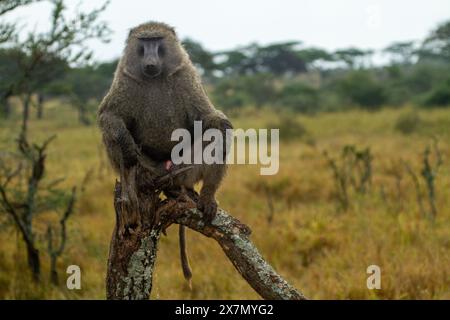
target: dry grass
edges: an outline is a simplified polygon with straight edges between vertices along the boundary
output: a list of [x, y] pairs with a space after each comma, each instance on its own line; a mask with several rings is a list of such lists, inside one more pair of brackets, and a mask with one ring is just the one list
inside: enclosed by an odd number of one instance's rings
[[[450, 299], [450, 168], [450, 109], [420, 112], [421, 124], [414, 132], [406, 136], [395, 130], [395, 121], [405, 110], [385, 110], [375, 113], [358, 111], [324, 114], [311, 117], [296, 116], [313, 140], [314, 144], [294, 139], [282, 143], [280, 147], [280, 172], [275, 176], [259, 176], [259, 166], [232, 165], [218, 196], [221, 206], [250, 226], [253, 231], [252, 240], [276, 270], [311, 298], [336, 299]], [[48, 284], [48, 257], [43, 253], [43, 285], [33, 285], [27, 270], [23, 242], [12, 227], [0, 230], [0, 299], [103, 299], [105, 295], [104, 281], [109, 241], [114, 221], [112, 198], [114, 174], [104, 169], [104, 160], [101, 155], [99, 134], [96, 128], [78, 126], [72, 110], [52, 102], [48, 106], [47, 119], [40, 121], [32, 120], [30, 127], [34, 139], [40, 140], [52, 133], [58, 133], [58, 139], [51, 145], [48, 160], [48, 172], [53, 176], [64, 176], [66, 187], [81, 183], [87, 171], [94, 170], [85, 192], [78, 201], [76, 212], [69, 222], [69, 240], [67, 248], [59, 262], [60, 288]], [[179, 264], [177, 232], [173, 226], [161, 241], [152, 296], [158, 299], [254, 299], [259, 298], [234, 269], [215, 242], [192, 232], [188, 232], [188, 245], [194, 274], [192, 291], [186, 287]], [[373, 164], [373, 184], [366, 195], [351, 194], [351, 207], [346, 213], [337, 209], [332, 176], [322, 152], [326, 150], [335, 156], [345, 144], [354, 144], [361, 147], [370, 146], [375, 158]], [[421, 216], [415, 199], [414, 188], [409, 177], [405, 174], [398, 189], [392, 173], [393, 164], [400, 159], [407, 160], [419, 171], [422, 152], [432, 134], [439, 137], [444, 161], [436, 180], [438, 217], [434, 222]], [[272, 122], [276, 114], [248, 109], [234, 120], [235, 127], [263, 127]], [[82, 272], [82, 291], [65, 290], [65, 267], [71, 264], [80, 265]], [[0, 143], [3, 149], [12, 149], [19, 121], [0, 123]], [[382, 290], [366, 289], [366, 267], [372, 264], [380, 265], [382, 272]], [[257, 186], [265, 186], [274, 193], [275, 214], [272, 223], [267, 222], [269, 211], [265, 192]], [[42, 223], [37, 223], [36, 228], [43, 231]]]

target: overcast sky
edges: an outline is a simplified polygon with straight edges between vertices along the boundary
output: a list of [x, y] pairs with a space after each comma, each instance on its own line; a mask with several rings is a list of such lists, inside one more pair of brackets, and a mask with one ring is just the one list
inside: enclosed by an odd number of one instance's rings
[[[316, 46], [331, 50], [353, 46], [364, 48], [380, 49], [395, 41], [422, 39], [439, 23], [450, 19], [450, 0], [289, 0], [225, 0], [221, 1], [205, 0], [112, 0], [109, 6], [102, 16], [109, 24], [113, 31], [112, 40], [109, 44], [92, 43], [96, 59], [107, 60], [120, 56], [128, 30], [135, 25], [151, 20], [161, 21], [174, 25], [181, 38], [189, 37], [200, 42], [207, 48], [214, 50], [230, 49], [253, 42], [264, 44], [289, 40], [301, 40], [307, 46]], [[48, 26], [49, 4], [41, 3], [21, 9], [9, 15], [7, 19], [19, 19], [20, 23], [39, 30]], [[102, 5], [103, 0], [83, 1], [82, 8], [91, 8]], [[67, 0], [72, 10], [79, 1]]]

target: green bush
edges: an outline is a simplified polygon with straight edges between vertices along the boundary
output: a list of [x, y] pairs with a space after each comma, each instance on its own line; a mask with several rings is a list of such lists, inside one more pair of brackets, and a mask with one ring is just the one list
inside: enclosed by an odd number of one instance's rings
[[438, 86], [430, 91], [425, 97], [423, 104], [426, 106], [450, 106], [450, 79], [447, 80], [447, 81], [439, 86]]
[[342, 78], [340, 80], [336, 80], [335, 88], [341, 97], [343, 101], [347, 101], [352, 104], [357, 105], [365, 109], [372, 110], [379, 109], [387, 100], [385, 89], [381, 83], [382, 82], [376, 80], [375, 76], [367, 71], [358, 70], [349, 72]]
[[276, 122], [272, 122], [268, 124], [268, 129], [279, 129], [280, 140], [285, 141], [297, 140], [304, 138], [308, 136], [308, 132], [302, 123], [297, 120], [294, 116], [284, 113]]
[[314, 88], [296, 81], [295, 83], [286, 84], [279, 93], [279, 99], [277, 99], [277, 103], [282, 106], [286, 106], [295, 111], [306, 113], [312, 113], [317, 111], [319, 107], [319, 94], [318, 90]]
[[238, 108], [248, 104], [258, 108], [272, 103], [275, 98], [274, 76], [270, 74], [262, 73], [253, 75], [239, 76], [230, 78], [226, 78], [217, 83], [214, 88], [213, 94], [216, 104], [224, 108]]
[[422, 120], [417, 112], [413, 111], [408, 112], [400, 115], [396, 121], [395, 126], [395, 130], [396, 130], [404, 134], [410, 134], [417, 131], [422, 125]]

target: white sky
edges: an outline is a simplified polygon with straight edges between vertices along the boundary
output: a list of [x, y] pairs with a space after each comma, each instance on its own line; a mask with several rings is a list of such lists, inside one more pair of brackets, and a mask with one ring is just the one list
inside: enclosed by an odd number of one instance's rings
[[[307, 46], [316, 46], [331, 50], [353, 46], [365, 49], [380, 49], [395, 41], [422, 39], [439, 23], [450, 19], [450, 0], [444, 0], [278, 0], [274, 1], [260, 0], [225, 0], [221, 1], [207, 0], [112, 0], [109, 6], [102, 16], [103, 20], [107, 21], [113, 31], [112, 40], [109, 44], [91, 43], [96, 59], [107, 60], [120, 56], [129, 29], [137, 24], [151, 20], [162, 21], [174, 26], [181, 38], [189, 37], [200, 42], [207, 48], [213, 50], [230, 49], [253, 42], [264, 44], [289, 40], [301, 40]], [[18, 20], [22, 24], [38, 30], [47, 26], [50, 6], [44, 2], [23, 8], [7, 16], [9, 20]], [[99, 7], [104, 0], [83, 1], [82, 8]], [[80, 1], [68, 0], [71, 10]]]

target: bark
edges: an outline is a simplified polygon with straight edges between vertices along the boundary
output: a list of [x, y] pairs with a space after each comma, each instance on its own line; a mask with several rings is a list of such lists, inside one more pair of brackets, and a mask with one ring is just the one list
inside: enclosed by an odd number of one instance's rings
[[27, 243], [27, 252], [28, 264], [30, 268], [32, 275], [32, 277], [35, 282], [39, 282], [40, 280], [40, 260], [39, 251], [35, 248]]
[[44, 96], [42, 94], [38, 94], [37, 97], [37, 106], [36, 104], [37, 112], [37, 119], [43, 119], [44, 111]]
[[5, 99], [1, 98], [0, 103], [0, 114], [3, 118], [7, 119], [10, 117], [11, 113], [11, 106], [8, 98]]
[[158, 242], [161, 233], [169, 226], [174, 223], [181, 224], [217, 241], [227, 256], [241, 275], [263, 299], [306, 300], [304, 295], [289, 284], [266, 262], [250, 239], [250, 229], [246, 226], [223, 210], [219, 209], [216, 216], [211, 223], [205, 223], [202, 212], [196, 209], [195, 203], [182, 196], [175, 200], [171, 199], [160, 202], [157, 192], [145, 195], [138, 193], [140, 204], [138, 215], [139, 226], [133, 229], [126, 228], [125, 232], [119, 232], [123, 228], [124, 214], [128, 214], [121, 203], [121, 182], [116, 182], [115, 196], [116, 226], [111, 240], [106, 283], [108, 299], [148, 299], [152, 288], [153, 270], [157, 255]]
[[24, 99], [23, 101], [22, 120], [21, 133], [23, 134], [27, 134], [29, 115], [30, 111], [29, 111], [31, 99], [31, 94], [27, 94]]
[[126, 219], [125, 215], [129, 214], [122, 202], [122, 187], [120, 183], [116, 182], [114, 201], [114, 205], [116, 214], [116, 224], [111, 240], [106, 282], [107, 294], [107, 299], [122, 300], [137, 300], [148, 299], [150, 295], [152, 284], [153, 269], [156, 258], [157, 247], [161, 229], [155, 226], [150, 219], [156, 208], [157, 195], [149, 194], [145, 198], [139, 193], [141, 203], [139, 212], [138, 213], [139, 225], [133, 230], [124, 227]]
[[55, 255], [51, 255], [50, 258], [50, 279], [52, 284], [56, 286], [59, 284], [59, 279], [57, 269], [57, 258]]

